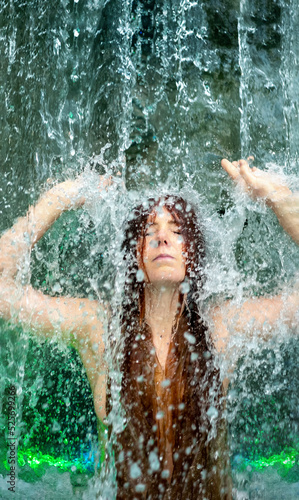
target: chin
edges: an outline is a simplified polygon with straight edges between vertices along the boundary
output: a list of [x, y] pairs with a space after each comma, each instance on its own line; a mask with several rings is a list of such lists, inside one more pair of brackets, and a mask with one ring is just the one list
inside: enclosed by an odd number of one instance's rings
[[160, 273], [162, 274], [151, 276], [153, 277], [149, 276], [149, 280], [151, 284], [158, 286], [172, 286], [176, 285], [178, 286], [184, 281], [185, 277], [185, 274], [184, 276], [178, 275], [174, 273]]

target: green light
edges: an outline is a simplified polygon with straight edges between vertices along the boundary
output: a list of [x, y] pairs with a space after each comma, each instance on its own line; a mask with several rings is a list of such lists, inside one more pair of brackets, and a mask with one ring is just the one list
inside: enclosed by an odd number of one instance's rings
[[[48, 454], [44, 454], [38, 451], [33, 448], [23, 449], [18, 448], [18, 464], [21, 468], [27, 464], [34, 470], [37, 471], [45, 466], [52, 466], [57, 468], [63, 471], [77, 471], [83, 473], [90, 472], [90, 465], [94, 464], [90, 461], [84, 464], [84, 459], [77, 458], [70, 460], [66, 459], [62, 457], [54, 457]], [[4, 460], [4, 467], [8, 470], [10, 470], [10, 467], [7, 461], [8, 460]]]
[[268, 467], [273, 467], [283, 469], [287, 472], [296, 464], [299, 458], [299, 451], [293, 448], [288, 449], [283, 451], [279, 454], [273, 455], [267, 458], [262, 457], [256, 460], [252, 460], [244, 458], [237, 462], [236, 469], [242, 470], [250, 468], [254, 470], [260, 470], [264, 469]]
[[[82, 473], [90, 472], [94, 465], [93, 461], [84, 459], [83, 457], [68, 459], [61, 457], [54, 457], [48, 454], [45, 454], [33, 448], [23, 449], [18, 448], [18, 465], [23, 468], [26, 464], [36, 471], [42, 469], [46, 466], [52, 466], [57, 468], [62, 471], [76, 471]], [[257, 471], [265, 469], [269, 467], [273, 467], [285, 473], [291, 470], [294, 465], [299, 461], [299, 450], [292, 448], [290, 448], [267, 458], [263, 457], [253, 460], [242, 457], [236, 459], [233, 468], [240, 471], [249, 470]], [[105, 460], [104, 446], [100, 453], [100, 462]], [[6, 459], [5, 460], [3, 461], [4, 466], [7, 470], [11, 469]]]

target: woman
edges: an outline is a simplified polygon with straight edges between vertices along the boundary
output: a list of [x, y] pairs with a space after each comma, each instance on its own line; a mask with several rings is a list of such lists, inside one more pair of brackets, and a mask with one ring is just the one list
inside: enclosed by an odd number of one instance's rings
[[[148, 498], [230, 498], [231, 489], [228, 456], [225, 444], [225, 435], [221, 412], [222, 408], [222, 394], [219, 373], [214, 365], [212, 351], [205, 327], [201, 319], [198, 301], [203, 272], [205, 252], [202, 234], [197, 223], [194, 211], [181, 197], [167, 196], [159, 200], [151, 199], [136, 208], [132, 218], [128, 223], [124, 242], [125, 258], [128, 264], [125, 285], [126, 295], [123, 303], [122, 326], [125, 340], [123, 360], [121, 370], [123, 374], [121, 395], [126, 417], [125, 429], [118, 437], [118, 444], [115, 455], [118, 477], [118, 498], [125, 498]], [[216, 414], [218, 418], [217, 424], [213, 425]]]
[[[118, 483], [118, 498], [190, 498], [231, 499], [231, 490], [223, 418], [223, 393], [218, 371], [214, 362], [214, 349], [224, 353], [231, 333], [230, 325], [234, 320], [234, 331], [246, 331], [249, 322], [265, 333], [265, 322], [269, 331], [283, 312], [285, 320], [291, 324], [299, 307], [299, 295], [294, 293], [284, 302], [281, 296], [248, 300], [239, 309], [228, 301], [212, 310], [210, 330], [202, 323], [198, 302], [204, 263], [204, 247], [201, 233], [192, 210], [183, 200], [167, 197], [163, 200], [150, 201], [146, 209], [139, 207], [128, 224], [124, 246], [128, 269], [122, 316], [122, 327], [124, 334], [124, 349], [121, 368], [123, 373], [121, 394], [126, 420], [125, 429], [118, 436], [115, 454]], [[26, 218], [20, 219], [0, 240], [1, 260], [0, 315], [10, 320], [12, 305], [21, 322], [29, 326], [36, 334], [48, 337], [56, 333], [66, 342], [76, 347], [83, 361], [93, 393], [95, 408], [99, 421], [106, 417], [106, 392], [107, 376], [104, 358], [103, 328], [108, 312], [104, 305], [87, 299], [61, 298], [48, 297], [28, 286], [20, 288], [15, 278], [28, 252], [63, 211], [80, 206], [85, 202], [80, 195], [80, 180], [67, 181], [50, 190], [35, 207], [30, 209]], [[289, 234], [299, 243], [299, 198], [273, 177], [249, 166], [245, 160], [235, 164], [223, 159], [222, 165], [231, 177], [254, 197], [265, 199]], [[108, 382], [107, 410], [111, 409]]]

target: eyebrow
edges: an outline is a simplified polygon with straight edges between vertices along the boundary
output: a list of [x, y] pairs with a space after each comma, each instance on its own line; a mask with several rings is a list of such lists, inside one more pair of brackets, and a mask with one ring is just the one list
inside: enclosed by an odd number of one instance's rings
[[[169, 224], [179, 226], [179, 223], [173, 220], [171, 220], [166, 223]], [[147, 227], [156, 226], [159, 224], [155, 222], [151, 222], [149, 223], [148, 223]]]

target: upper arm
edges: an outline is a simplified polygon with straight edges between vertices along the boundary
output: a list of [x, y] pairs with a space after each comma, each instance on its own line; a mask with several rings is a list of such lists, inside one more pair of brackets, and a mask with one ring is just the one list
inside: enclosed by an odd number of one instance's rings
[[77, 348], [84, 342], [92, 343], [97, 343], [104, 351], [103, 339], [104, 321], [106, 313], [105, 308], [95, 300], [65, 297], [49, 297], [29, 286], [24, 289], [22, 294], [15, 307], [18, 319], [23, 324], [29, 327], [37, 336], [45, 338], [51, 338], [55, 336], [64, 342]]
[[230, 300], [212, 310], [212, 319], [214, 327], [212, 330], [212, 335], [215, 346], [218, 351], [224, 351], [233, 334], [234, 335], [241, 335], [248, 339], [252, 338], [254, 334], [267, 341], [271, 336], [272, 330], [280, 319], [289, 326], [293, 326], [299, 307], [299, 294], [296, 292], [285, 296], [281, 294], [273, 297], [262, 298], [254, 298], [247, 300], [241, 305], [235, 305]]

